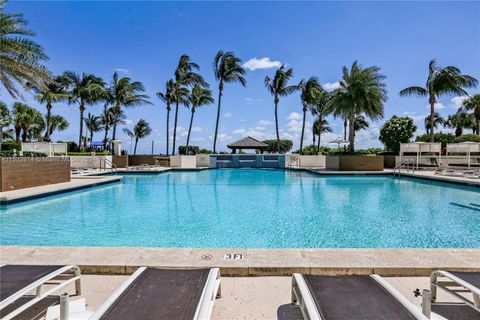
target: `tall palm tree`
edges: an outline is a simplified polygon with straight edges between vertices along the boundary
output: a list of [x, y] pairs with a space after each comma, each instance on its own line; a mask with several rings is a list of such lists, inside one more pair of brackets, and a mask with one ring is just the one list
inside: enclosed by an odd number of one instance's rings
[[104, 129], [105, 134], [104, 132], [103, 147], [105, 149], [107, 149], [108, 138], [108, 134], [109, 130], [115, 123], [116, 118], [113, 109], [113, 107], [109, 109], [107, 104], [104, 104], [104, 109], [101, 115], [101, 124]]
[[364, 115], [361, 115], [359, 114], [355, 116], [354, 125], [354, 137], [355, 137], [356, 132], [367, 129], [369, 126], [369, 124], [366, 119]]
[[465, 112], [461, 110], [460, 110], [455, 113], [455, 114], [448, 116], [444, 124], [445, 127], [455, 129], [455, 136], [460, 136], [463, 134], [463, 130], [466, 129], [474, 128], [475, 124], [475, 119], [473, 115]]
[[344, 115], [348, 118], [349, 128], [349, 150], [354, 152], [355, 120], [356, 115], [363, 114], [373, 120], [383, 118], [384, 107], [384, 103], [387, 99], [387, 93], [386, 86], [384, 82], [385, 76], [380, 73], [380, 68], [373, 66], [364, 68], [355, 60], [349, 70], [345, 65], [343, 68], [343, 74], [339, 89], [335, 90], [332, 102], [336, 112]]
[[7, 105], [3, 102], [0, 101], [0, 152], [3, 141], [4, 136], [3, 133], [3, 129], [11, 124], [12, 120], [10, 112]]
[[315, 136], [318, 135], [318, 144], [316, 148], [316, 150], [314, 150], [314, 154], [318, 154], [320, 149], [321, 140], [321, 136], [323, 133], [327, 133], [332, 132], [332, 128], [329, 125], [328, 121], [325, 119], [318, 117], [317, 117], [314, 122], [312, 127], [313, 141], [313, 146], [315, 146]]
[[168, 156], [170, 152], [169, 147], [169, 122], [171, 109], [171, 105], [176, 102], [175, 101], [174, 91], [175, 87], [175, 83], [171, 78], [166, 84], [166, 88], [165, 93], [160, 92], [157, 92], [157, 96], [160, 100], [166, 104], [167, 115], [166, 118], [166, 155]]
[[[112, 80], [106, 91], [106, 101], [113, 107], [114, 115], [116, 116], [120, 116], [122, 107], [134, 107], [148, 104], [152, 104], [149, 100], [149, 96], [144, 93], [145, 89], [142, 83], [137, 81], [133, 81], [128, 77], [119, 78], [118, 74], [116, 71], [113, 75]], [[117, 123], [114, 123], [112, 131], [112, 140], [116, 140], [116, 133]]]
[[50, 130], [51, 120], [51, 112], [53, 105], [53, 103], [68, 100], [68, 83], [65, 82], [63, 77], [56, 77], [54, 80], [44, 83], [43, 86], [37, 86], [33, 84], [27, 83], [27, 87], [33, 91], [35, 95], [35, 98], [38, 102], [46, 104], [47, 113], [46, 118], [46, 122], [45, 141], [50, 141], [50, 134], [53, 130]]
[[142, 139], [146, 137], [151, 134], [152, 130], [150, 127], [148, 122], [143, 119], [140, 119], [134, 127], [132, 131], [127, 128], [124, 128], [123, 131], [130, 137], [135, 139], [134, 151], [134, 155], [136, 155], [137, 146], [139, 139]]
[[[475, 87], [478, 82], [476, 79], [468, 75], [462, 74], [460, 68], [453, 66], [448, 66], [443, 68], [438, 65], [435, 60], [431, 60], [429, 64], [429, 71], [427, 80], [425, 87], [413, 86], [406, 88], [400, 91], [400, 96], [411, 96], [428, 97], [428, 101], [430, 105], [430, 123], [434, 123], [435, 111], [435, 105], [438, 99], [442, 95], [451, 94], [464, 95], [468, 95], [464, 88]], [[430, 132], [430, 139], [432, 143], [434, 140], [434, 127]]]
[[315, 77], [311, 77], [307, 80], [301, 80], [299, 86], [301, 93], [301, 98], [303, 115], [302, 128], [300, 142], [300, 153], [302, 153], [304, 136], [306, 118], [306, 114], [308, 109], [308, 106], [314, 104], [315, 100], [315, 96], [317, 92], [321, 92], [323, 90], [318, 80], [319, 79]]
[[50, 122], [50, 131], [48, 135], [49, 137], [56, 131], [62, 131], [66, 130], [69, 126], [69, 124], [67, 120], [62, 116], [60, 115], [51, 115]]
[[239, 83], [245, 87], [246, 85], [245, 73], [245, 69], [241, 65], [241, 59], [235, 56], [233, 52], [226, 52], [219, 50], [216, 55], [214, 61], [214, 73], [215, 77], [219, 82], [218, 106], [217, 110], [216, 123], [214, 138], [213, 149], [213, 153], [216, 153], [216, 145], [218, 133], [220, 115], [221, 111], [221, 98], [223, 94], [224, 84], [227, 83]]
[[92, 105], [104, 99], [105, 99], [105, 84], [102, 79], [91, 74], [84, 73], [80, 75], [72, 71], [65, 71], [62, 77], [63, 81], [69, 84], [69, 103], [78, 103], [80, 112], [79, 146], [82, 150], [82, 143], [84, 119], [84, 112], [87, 105]]
[[93, 137], [94, 133], [99, 131], [103, 129], [101, 119], [101, 117], [88, 113], [87, 117], [83, 120], [85, 120], [85, 124], [90, 134], [89, 140], [91, 144], [92, 140], [93, 142]]
[[287, 96], [299, 90], [299, 85], [287, 85], [289, 80], [293, 77], [293, 68], [286, 69], [283, 64], [275, 73], [273, 79], [266, 75], [264, 82], [267, 89], [274, 98], [275, 112], [276, 135], [277, 141], [277, 152], [280, 153], [280, 141], [278, 121], [278, 105], [281, 97]]
[[6, 0], [0, 0], [0, 81], [3, 86], [12, 97], [17, 98], [22, 96], [17, 87], [18, 84], [23, 87], [28, 82], [42, 88], [44, 83], [50, 81], [51, 75], [42, 62], [48, 60], [43, 48], [30, 38], [35, 35], [28, 27], [28, 23], [21, 13], [6, 13], [5, 9], [7, 2]]
[[212, 96], [212, 92], [210, 89], [201, 87], [200, 85], [194, 85], [191, 94], [189, 98], [191, 107], [191, 115], [186, 144], [186, 149], [188, 154], [189, 150], [188, 148], [189, 144], [190, 138], [194, 115], [197, 108], [206, 105], [213, 104], [214, 100]]
[[475, 119], [475, 130], [477, 135], [480, 135], [480, 94], [477, 94], [470, 97], [463, 102], [463, 109], [469, 111], [473, 111], [473, 112]]
[[26, 142], [30, 131], [33, 127], [37, 126], [42, 118], [42, 115], [35, 109], [23, 103], [15, 102], [12, 109], [13, 122], [14, 126], [16, 141], [19, 142]]
[[[317, 90], [313, 92], [313, 99], [309, 105], [311, 114], [316, 118], [317, 126], [320, 124], [323, 126], [326, 125], [328, 126], [328, 122], [324, 119], [335, 110], [332, 109], [332, 94], [324, 90]], [[320, 143], [320, 135], [319, 137], [317, 152], [313, 152], [318, 154]], [[312, 131], [315, 131], [315, 128], [312, 128]], [[321, 130], [320, 134], [324, 132], [322, 131]], [[326, 132], [330, 131], [325, 131]]]
[[203, 86], [208, 88], [210, 86], [205, 81], [201, 75], [195, 72], [195, 71], [200, 69], [199, 65], [191, 61], [190, 57], [184, 54], [180, 58], [176, 69], [174, 73], [174, 98], [176, 107], [175, 111], [174, 126], [173, 140], [172, 155], [175, 155], [177, 122], [178, 118], [179, 104], [183, 105], [188, 107], [189, 103], [189, 92], [188, 88], [196, 84]]
[[[443, 125], [445, 123], [445, 119], [437, 112], [434, 112], [434, 116], [433, 127], [435, 129], [437, 129], [439, 125]], [[431, 123], [431, 119], [432, 119], [430, 115], [427, 115], [424, 120], [424, 124], [425, 128], [427, 134], [429, 134], [432, 126]]]

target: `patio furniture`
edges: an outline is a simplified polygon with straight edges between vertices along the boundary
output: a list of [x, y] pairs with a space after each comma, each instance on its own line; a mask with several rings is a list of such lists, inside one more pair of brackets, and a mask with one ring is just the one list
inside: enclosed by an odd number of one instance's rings
[[[75, 286], [76, 295], [81, 295], [80, 272], [79, 267], [74, 265], [61, 266], [25, 265], [5, 265], [0, 267], [0, 317], [4, 320], [11, 319], [19, 315], [45, 298], [50, 297], [59, 290], [74, 282]], [[48, 286], [47, 290], [42, 290], [42, 286]], [[35, 295], [29, 294], [35, 289]]]
[[[432, 294], [432, 302], [436, 302], [437, 288], [440, 288], [469, 305], [475, 308], [480, 312], [480, 272], [451, 272], [439, 270], [432, 272], [430, 279], [430, 290]], [[459, 294], [459, 292], [469, 292], [473, 295], [471, 300]], [[439, 277], [448, 279], [448, 281], [439, 281]]]
[[193, 270], [172, 270], [142, 267], [137, 270], [122, 286], [115, 291], [90, 319], [113, 319], [117, 320], [130, 319], [140, 319], [144, 320], [155, 319], [209, 319], [213, 308], [213, 303], [220, 294], [220, 273], [218, 268]]
[[294, 273], [292, 277], [292, 303], [299, 305], [304, 319], [336, 319], [354, 319], [358, 320], [379, 319], [399, 320], [404, 319], [428, 319], [419, 308], [414, 305], [382, 278], [378, 275], [364, 276], [325, 276], [305, 275]]

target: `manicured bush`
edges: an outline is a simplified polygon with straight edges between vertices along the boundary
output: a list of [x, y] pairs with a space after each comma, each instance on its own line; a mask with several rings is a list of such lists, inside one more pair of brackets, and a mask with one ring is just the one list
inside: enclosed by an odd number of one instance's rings
[[178, 151], [179, 154], [182, 155], [194, 155], [198, 153], [199, 153], [200, 150], [198, 146], [190, 146], [192, 145], [188, 146], [188, 150], [186, 146], [179, 146]]
[[1, 150], [10, 151], [14, 150], [14, 149], [18, 151], [19, 150], [21, 149], [21, 143], [13, 140], [8, 140], [10, 141], [3, 141], [1, 148]]
[[463, 142], [480, 142], [480, 135], [469, 134], [465, 134], [455, 138], [454, 140], [456, 143]]
[[20, 156], [17, 150], [17, 153], [15, 153], [11, 150], [6, 150], [8, 151], [0, 151], [0, 157], [47, 157], [48, 155], [48, 154], [40, 152], [23, 152], [23, 156]]
[[[455, 135], [449, 133], [438, 132], [434, 134], [434, 142], [441, 142], [442, 144], [442, 148], [446, 148], [446, 144], [449, 143], [454, 143], [455, 141]], [[430, 142], [430, 135], [428, 134], [423, 134], [418, 136], [417, 136], [415, 140], [417, 142]]]
[[390, 119], [384, 123], [380, 130], [380, 134], [379, 139], [385, 146], [388, 151], [399, 152], [400, 150], [400, 143], [406, 143], [410, 141], [413, 137], [414, 133], [417, 128], [414, 123], [413, 119], [409, 117], [400, 117], [394, 116]]
[[[291, 150], [293, 146], [293, 142], [290, 140], [285, 139], [281, 139], [280, 142], [280, 153], [286, 153]], [[277, 145], [277, 141], [276, 139], [274, 140], [266, 140], [262, 141], [262, 142], [267, 144], [268, 146], [266, 150], [265, 151], [269, 153], [276, 153], [278, 152]]]

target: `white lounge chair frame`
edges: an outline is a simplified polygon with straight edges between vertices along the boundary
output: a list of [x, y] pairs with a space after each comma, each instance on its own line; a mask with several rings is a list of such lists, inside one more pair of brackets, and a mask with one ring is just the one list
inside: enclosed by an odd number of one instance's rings
[[[75, 281], [75, 289], [76, 295], [81, 295], [81, 284], [80, 279], [81, 275], [80, 268], [75, 265], [68, 265], [58, 269], [27, 286], [0, 302], [0, 310], [1, 310], [22, 297], [27, 295], [31, 291], [35, 290], [35, 297], [3, 317], [2, 320], [8, 320], [13, 318], [48, 296], [65, 287]], [[58, 281], [62, 281], [46, 291], [42, 292], [42, 285], [53, 284], [49, 281]]]
[[[437, 291], [437, 287], [438, 287], [444, 290], [448, 293], [457, 298], [476, 309], [480, 312], [480, 288], [479, 288], [447, 271], [438, 270], [431, 273], [430, 281], [431, 300], [433, 303], [436, 301]], [[473, 297], [473, 301], [470, 300], [459, 294], [459, 292], [471, 292]], [[439, 281], [438, 278], [440, 277], [444, 277], [449, 279], [451, 281]], [[461, 287], [464, 289], [454, 289], [450, 287]]]
[[[313, 320], [323, 320], [318, 310], [308, 287], [302, 274], [294, 273], [292, 276], [292, 303], [298, 305], [300, 308], [304, 319]], [[420, 309], [413, 304], [379, 275], [374, 274], [370, 276], [377, 282], [402, 304], [406, 309], [410, 311], [412, 315], [421, 320], [428, 320], [430, 317], [425, 316]], [[368, 292], [364, 293], [368, 295]]]
[[[219, 268], [211, 268], [204, 287], [193, 319], [198, 320], [210, 319], [215, 299], [220, 297], [221, 293], [221, 286], [220, 272]], [[96, 320], [100, 319], [121, 295], [148, 267], [141, 267], [126, 280], [105, 302], [88, 320]]]

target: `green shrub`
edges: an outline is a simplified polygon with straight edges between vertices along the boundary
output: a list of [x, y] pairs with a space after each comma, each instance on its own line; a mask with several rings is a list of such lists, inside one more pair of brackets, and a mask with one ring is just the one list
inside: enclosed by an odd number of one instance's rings
[[347, 149], [343, 149], [342, 148], [338, 149], [332, 149], [329, 153], [329, 155], [365, 155], [370, 156], [377, 155], [385, 151], [383, 148], [372, 148], [355, 150], [352, 152]]
[[[438, 132], [434, 134], [434, 142], [440, 142], [442, 145], [442, 149], [446, 148], [446, 144], [449, 143], [454, 143], [455, 141], [455, 135], [449, 133]], [[430, 135], [428, 134], [423, 134], [418, 136], [417, 136], [415, 140], [417, 142], [430, 142]]]
[[[325, 154], [329, 153], [332, 149], [328, 148], [329, 147], [320, 146], [320, 148], [321, 149], [317, 150], [317, 146], [311, 145], [304, 147], [301, 154], [304, 155], [317, 155], [317, 151], [319, 151], [318, 154]], [[298, 149], [292, 152], [294, 154], [300, 154], [300, 149]]]
[[417, 128], [414, 123], [413, 119], [409, 117], [400, 117], [394, 116], [390, 119], [384, 123], [380, 130], [380, 134], [379, 139], [385, 146], [388, 151], [400, 152], [400, 143], [406, 143], [410, 141], [413, 137], [413, 135]]
[[5, 141], [2, 143], [1, 150], [10, 151], [14, 150], [14, 149], [18, 151], [19, 150], [21, 149], [21, 143], [13, 140], [8, 140], [10, 141]]
[[480, 135], [469, 134], [465, 134], [455, 138], [454, 141], [455, 142], [457, 143], [462, 142], [480, 142]]
[[[293, 146], [293, 142], [290, 140], [285, 139], [281, 139], [280, 142], [280, 153], [286, 153], [291, 150]], [[265, 151], [269, 153], [276, 153], [278, 152], [277, 147], [277, 141], [276, 139], [274, 140], [266, 140], [262, 141], [262, 142], [267, 144], [268, 146]]]
[[0, 157], [47, 157], [48, 155], [48, 154], [40, 152], [23, 152], [23, 156], [19, 156], [18, 153], [19, 152], [15, 153], [11, 150], [8, 150], [4, 151], [0, 151]]
[[199, 153], [200, 150], [198, 146], [194, 146], [188, 145], [188, 151], [186, 146], [179, 146], [178, 149], [178, 153], [181, 155], [194, 155], [198, 153]]

